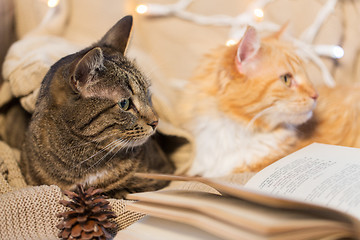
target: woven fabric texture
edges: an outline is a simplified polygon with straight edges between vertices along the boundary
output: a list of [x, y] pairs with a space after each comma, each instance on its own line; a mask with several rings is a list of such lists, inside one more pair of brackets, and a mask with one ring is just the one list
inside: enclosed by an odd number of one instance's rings
[[[37, 240], [42, 239], [47, 240], [58, 239], [57, 235], [59, 231], [56, 226], [61, 220], [56, 215], [67, 209], [58, 202], [65, 198], [60, 188], [54, 185], [50, 186], [43, 185], [41, 186], [27, 186], [22, 176], [18, 166], [19, 156], [19, 151], [11, 148], [5, 143], [0, 141], [0, 216], [2, 216], [2, 221], [0, 221], [0, 239], [15, 240]], [[124, 210], [129, 200], [109, 199], [111, 205], [117, 216], [113, 221], [117, 224], [117, 228], [113, 234], [122, 229], [141, 219], [144, 215], [138, 213]], [[174, 182], [167, 188], [178, 189], [183, 189], [213, 192], [216, 191], [208, 186], [200, 183], [192, 182]], [[225, 180], [238, 183], [243, 184], [254, 174], [246, 173], [244, 174], [239, 174], [226, 177]]]

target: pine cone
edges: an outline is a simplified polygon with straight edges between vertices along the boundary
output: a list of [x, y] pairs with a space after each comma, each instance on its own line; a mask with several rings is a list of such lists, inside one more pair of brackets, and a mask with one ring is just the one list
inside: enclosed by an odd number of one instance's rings
[[116, 226], [115, 224], [108, 221], [108, 219], [116, 217], [109, 204], [109, 201], [105, 200], [106, 197], [102, 195], [102, 190], [91, 187], [85, 191], [82, 185], [77, 185], [77, 189], [73, 192], [69, 191], [64, 191], [64, 194], [70, 198], [70, 201], [60, 200], [60, 204], [61, 204], [72, 209], [71, 210], [59, 214], [56, 216], [64, 218], [62, 222], [56, 227], [61, 230], [57, 237], [64, 239], [104, 239], [112, 239], [111, 234], [106, 230]]

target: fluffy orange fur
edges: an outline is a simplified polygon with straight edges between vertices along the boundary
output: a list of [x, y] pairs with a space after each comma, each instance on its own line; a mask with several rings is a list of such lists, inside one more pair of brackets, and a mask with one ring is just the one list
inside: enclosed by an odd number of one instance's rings
[[[238, 45], [229, 47], [223, 46], [206, 55], [193, 78], [190, 79], [185, 91], [182, 103], [184, 114], [184, 127], [194, 135], [196, 148], [199, 154], [201, 148], [206, 148], [207, 142], [197, 142], [197, 134], [205, 134], [207, 123], [201, 123], [204, 119], [210, 123], [215, 116], [222, 116], [238, 124], [247, 133], [239, 136], [234, 132], [234, 138], [249, 138], [250, 142], [254, 135], [269, 134], [279, 134], [275, 141], [264, 142], [264, 148], [256, 146], [261, 139], [249, 145], [247, 152], [243, 152], [243, 155], [254, 152], [254, 156], [248, 161], [243, 160], [240, 152], [239, 162], [232, 167], [232, 172], [257, 171], [286, 155], [313, 142], [317, 142], [356, 147], [360, 147], [360, 85], [345, 86], [339, 85], [334, 88], [321, 86], [316, 90], [306, 74], [303, 62], [296, 53], [294, 47], [290, 44], [279, 40], [278, 34], [257, 41], [255, 29], [249, 29]], [[266, 156], [257, 157], [256, 151], [261, 151], [268, 146], [272, 149]], [[230, 139], [212, 139], [210, 136], [208, 141], [233, 141]], [[206, 156], [195, 156], [195, 161]], [[219, 131], [227, 127], [225, 122]], [[223, 161], [227, 161], [225, 155]]]

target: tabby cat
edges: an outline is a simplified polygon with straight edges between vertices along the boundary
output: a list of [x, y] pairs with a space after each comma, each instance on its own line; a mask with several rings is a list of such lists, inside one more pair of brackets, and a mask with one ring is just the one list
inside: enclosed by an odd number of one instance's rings
[[22, 150], [21, 161], [21, 170], [28, 184], [34, 185], [47, 184], [55, 184], [64, 189], [73, 189], [77, 183], [104, 189], [105, 193], [112, 197], [121, 198], [128, 192], [155, 190], [165, 186], [167, 181], [145, 180], [134, 177], [134, 172], [150, 172], [173, 173], [174, 167], [162, 151], [154, 134], [158, 123], [158, 118], [151, 104], [149, 88], [149, 82], [133, 63], [124, 56], [132, 26], [132, 16], [126, 16], [114, 25], [99, 42], [81, 51], [63, 58], [53, 65], [43, 80], [36, 106]]
[[184, 115], [183, 126], [194, 135], [195, 155], [189, 175], [220, 176], [234, 172], [257, 171], [286, 155], [315, 141], [325, 143], [360, 147], [360, 86], [338, 86], [332, 89], [322, 86], [316, 91], [305, 72], [304, 64], [295, 52], [295, 48], [289, 43], [280, 41], [278, 33], [260, 40], [255, 29], [249, 26], [239, 44], [230, 47], [222, 46], [205, 56], [194, 76], [189, 81], [182, 99], [182, 111]]

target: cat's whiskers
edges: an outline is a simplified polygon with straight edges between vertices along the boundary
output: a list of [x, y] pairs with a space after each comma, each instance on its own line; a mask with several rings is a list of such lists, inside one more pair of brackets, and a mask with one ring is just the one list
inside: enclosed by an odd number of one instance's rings
[[[118, 142], [118, 140], [115, 140], [113, 143], [114, 146], [103, 156], [93, 164], [87, 169], [86, 169], [85, 173], [86, 172], [90, 171], [94, 167], [104, 160], [112, 151], [113, 150], [118, 147], [121, 143]], [[112, 157], [115, 155], [116, 155], [115, 153]], [[121, 148], [117, 151], [118, 152]]]
[[250, 130], [250, 129], [253, 125], [257, 119], [258, 119], [270, 111], [275, 107], [273, 106], [269, 106], [271, 107], [268, 107], [257, 113], [249, 122], [246, 126], [246, 130]]
[[127, 149], [131, 148], [131, 151], [133, 151], [135, 146], [133, 145], [132, 145]]
[[[125, 145], [128, 145], [130, 143], [130, 139], [129, 138]], [[130, 147], [128, 146], [126, 146], [126, 153], [127, 153]]]
[[[119, 151], [123, 149], [121, 146], [110, 158], [110, 159], [107, 160], [109, 161], [115, 156], [116, 156]], [[117, 147], [119, 147], [122, 143], [123, 142], [118, 142], [120, 143], [116, 146], [115, 147], [115, 148], [111, 149], [108, 154], [105, 155], [107, 155], [111, 152]], [[100, 161], [96, 162], [93, 166], [89, 167], [91, 168], [101, 162]], [[125, 140], [128, 141], [130, 140]]]
[[[111, 157], [111, 158], [107, 160], [109, 161], [121, 150], [131, 141], [128, 139], [117, 139], [112, 142], [113, 147], [102, 157], [92, 165], [86, 170], [87, 172], [94, 168], [94, 167], [100, 163], [115, 149], [119, 147], [120, 147]], [[124, 146], [121, 146], [122, 145]]]
[[93, 143], [97, 143], [96, 144], [97, 147], [101, 142], [103, 140], [110, 137], [118, 134], [118, 132], [115, 132], [115, 133], [101, 137], [97, 138], [93, 140], [85, 140], [86, 142], [79, 144], [73, 145], [67, 148], [62, 148], [65, 150], [69, 150], [82, 147]]
[[92, 159], [97, 155], [105, 151], [106, 151], [107, 148], [111, 148], [110, 147], [109, 145], [113, 145], [114, 144], [113, 142], [111, 143], [107, 146], [94, 154], [93, 155], [89, 157], [84, 160], [83, 160], [74, 166], [74, 168], [78, 168], [79, 167], [84, 163]]
[[88, 158], [82, 161], [76, 165], [74, 166], [76, 167], [78, 167], [82, 164], [88, 161], [97, 155], [105, 151], [110, 148], [112, 148], [110, 151], [114, 150], [112, 149], [113, 146], [118, 144], [119, 141], [125, 141], [122, 139], [117, 139], [113, 141], [106, 146], [102, 149], [94, 154]]

